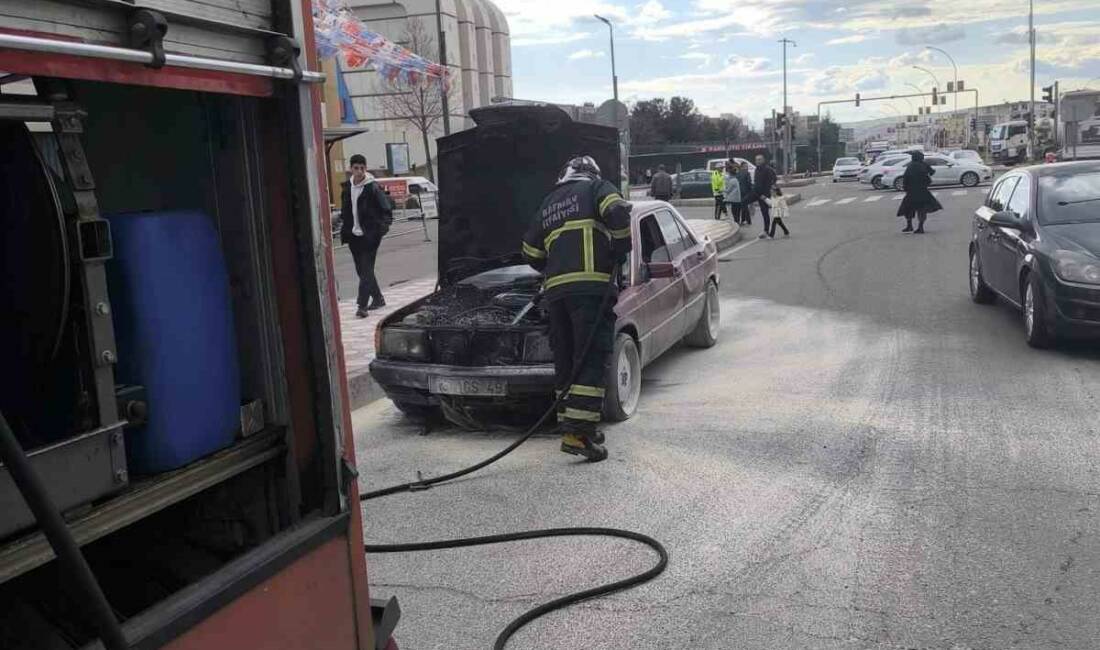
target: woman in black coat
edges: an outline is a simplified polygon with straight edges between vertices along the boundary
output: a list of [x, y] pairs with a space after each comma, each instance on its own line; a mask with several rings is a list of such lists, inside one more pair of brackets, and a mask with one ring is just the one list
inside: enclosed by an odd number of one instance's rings
[[[924, 226], [927, 214], [941, 210], [942, 206], [928, 189], [931, 184], [931, 177], [935, 171], [931, 166], [924, 162], [924, 154], [918, 150], [911, 153], [912, 158], [903, 175], [903, 184], [905, 195], [897, 212], [897, 216], [905, 218], [907, 223], [902, 232], [908, 233], [913, 232], [920, 234], [925, 233]], [[918, 228], [914, 231], [912, 222], [915, 215], [918, 220]]]

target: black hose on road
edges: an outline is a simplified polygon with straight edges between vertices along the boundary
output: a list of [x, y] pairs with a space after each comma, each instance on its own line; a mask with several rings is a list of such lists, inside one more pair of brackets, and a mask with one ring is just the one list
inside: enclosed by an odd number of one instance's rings
[[[588, 599], [606, 595], [642, 584], [658, 576], [666, 569], [669, 557], [666, 549], [659, 541], [641, 533], [621, 529], [592, 527], [568, 527], [525, 531], [494, 535], [435, 541], [398, 544], [364, 544], [365, 553], [398, 553], [447, 549], [553, 537], [578, 536], [602, 536], [626, 539], [642, 543], [657, 552], [660, 560], [645, 572], [614, 582], [566, 595], [529, 610], [509, 623], [496, 639], [493, 650], [503, 650], [509, 639], [522, 627], [545, 614]], [[440, 476], [397, 485], [361, 494], [361, 502], [399, 493], [423, 490], [468, 475], [500, 460], [531, 438], [548, 418], [553, 415], [568, 393], [563, 390], [543, 415], [519, 438], [501, 451], [486, 459], [466, 468]], [[621, 266], [617, 264], [604, 294], [600, 314], [606, 312], [614, 295]], [[592, 327], [579, 357], [586, 357], [591, 350], [597, 327]], [[574, 369], [567, 386], [574, 383], [579, 372], [579, 366]]]
[[0, 412], [0, 459], [8, 469], [17, 488], [23, 497], [63, 568], [85, 598], [86, 607], [99, 636], [107, 650], [127, 650], [130, 646], [126, 640], [118, 621], [95, 576], [87, 563], [69, 529], [49, 495], [41, 478], [31, 466], [25, 452]]

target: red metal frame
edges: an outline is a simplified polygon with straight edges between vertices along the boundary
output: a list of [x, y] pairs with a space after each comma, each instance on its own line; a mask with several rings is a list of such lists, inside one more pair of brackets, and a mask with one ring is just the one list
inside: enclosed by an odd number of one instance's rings
[[[268, 97], [274, 94], [273, 79], [241, 74], [208, 71], [168, 66], [160, 69], [154, 69], [135, 63], [59, 54], [13, 50], [0, 48], [0, 70], [14, 73], [96, 81], [237, 95]], [[74, 41], [79, 40], [46, 33], [0, 28], [0, 32], [58, 40]]]

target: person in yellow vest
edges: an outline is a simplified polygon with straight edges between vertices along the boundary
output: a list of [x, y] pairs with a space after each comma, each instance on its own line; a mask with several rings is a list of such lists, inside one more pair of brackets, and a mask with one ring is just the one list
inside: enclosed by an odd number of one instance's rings
[[715, 208], [714, 217], [717, 221], [721, 219], [722, 214], [726, 214], [726, 210], [724, 198], [725, 190], [725, 180], [724, 175], [721, 169], [712, 169], [711, 179], [712, 193], [715, 200]]

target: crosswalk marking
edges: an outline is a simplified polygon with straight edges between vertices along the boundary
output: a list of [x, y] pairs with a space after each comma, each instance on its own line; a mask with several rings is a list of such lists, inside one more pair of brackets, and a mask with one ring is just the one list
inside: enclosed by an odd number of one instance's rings
[[957, 190], [952, 192], [952, 196], [964, 196], [967, 194], [967, 190]]
[[885, 196], [880, 194], [878, 195], [874, 195], [869, 197], [864, 200], [864, 202], [875, 202], [880, 200]]
[[842, 199], [836, 201], [836, 205], [841, 205], [846, 204], [852, 202], [856, 200], [856, 197], [850, 197]]
[[807, 207], [814, 207], [828, 203], [832, 199], [816, 199], [807, 203]]

